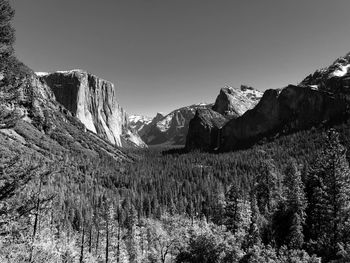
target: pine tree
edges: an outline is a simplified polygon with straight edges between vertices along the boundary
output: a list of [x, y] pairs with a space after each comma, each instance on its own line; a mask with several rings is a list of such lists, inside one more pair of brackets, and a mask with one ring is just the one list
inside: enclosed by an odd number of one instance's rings
[[295, 249], [300, 249], [304, 242], [303, 226], [305, 223], [306, 217], [305, 210], [307, 206], [307, 201], [305, 195], [303, 181], [302, 183], [300, 171], [299, 173], [296, 162], [292, 160], [287, 167], [285, 173], [285, 178], [284, 182], [285, 188], [285, 194], [287, 210], [290, 217], [290, 223], [286, 239], [289, 247]]
[[337, 253], [339, 243], [347, 241], [348, 237], [349, 229], [350, 197], [350, 172], [349, 165], [346, 158], [346, 150], [340, 143], [338, 133], [331, 129], [328, 135], [327, 145], [311, 170], [308, 177], [308, 195], [309, 203], [308, 216], [309, 242], [317, 252], [329, 258], [335, 258]]

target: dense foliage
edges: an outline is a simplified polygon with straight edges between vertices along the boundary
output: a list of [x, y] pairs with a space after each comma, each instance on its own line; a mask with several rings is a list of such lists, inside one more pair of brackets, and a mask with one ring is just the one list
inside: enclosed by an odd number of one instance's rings
[[349, 168], [347, 157], [349, 127], [346, 123], [330, 130], [314, 129], [283, 137], [243, 151], [221, 154], [213, 154], [196, 152], [185, 154], [169, 154], [158, 149], [129, 152], [135, 161], [131, 163], [118, 164], [110, 160], [97, 160], [84, 157], [57, 159], [53, 162], [21, 156], [10, 157], [1, 155], [0, 184], [0, 258], [9, 262], [43, 262], [112, 262], [318, 262], [317, 256], [325, 261], [347, 262], [350, 250], [349, 233]]

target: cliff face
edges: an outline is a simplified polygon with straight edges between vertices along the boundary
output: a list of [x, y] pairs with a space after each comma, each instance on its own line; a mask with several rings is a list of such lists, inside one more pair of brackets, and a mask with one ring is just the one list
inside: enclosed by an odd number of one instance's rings
[[197, 110], [196, 114], [190, 122], [186, 142], [186, 149], [191, 150], [197, 149], [206, 150], [212, 150], [217, 149], [220, 144], [220, 140], [219, 137], [221, 133], [221, 128], [231, 119], [237, 118], [243, 114], [248, 110], [251, 109], [258, 103], [262, 96], [261, 92], [249, 87], [243, 85], [239, 88], [236, 88], [227, 86], [221, 89], [219, 94], [216, 99], [215, 104], [210, 108]]
[[190, 106], [179, 108], [164, 116], [161, 114], [157, 114], [150, 124], [146, 125], [140, 132], [141, 138], [149, 145], [185, 145], [186, 141], [186, 137], [188, 132], [190, 120], [194, 117], [197, 109], [203, 109], [210, 108], [213, 104], [196, 104]]
[[315, 90], [311, 87], [304, 87], [291, 85], [281, 90], [267, 90], [261, 100], [256, 107], [248, 111], [239, 118], [231, 120], [222, 128], [221, 135], [220, 149], [225, 151], [237, 149], [242, 146], [250, 145], [265, 136], [287, 133], [294, 131], [310, 128], [315, 125], [339, 118], [347, 111], [347, 104], [342, 96], [331, 95], [328, 93]]
[[[213, 109], [231, 119], [221, 127], [214, 127], [210, 143], [207, 135], [205, 140], [195, 140], [196, 136], [209, 134], [205, 128], [211, 121], [204, 121], [200, 113], [195, 118], [190, 126], [190, 131], [187, 145], [189, 149], [208, 148], [211, 150], [218, 148], [223, 151], [233, 150], [251, 145], [263, 138], [285, 134], [309, 128], [327, 123], [338, 122], [343, 120], [349, 116], [350, 100], [350, 53], [339, 58], [328, 67], [316, 71], [308, 76], [298, 85], [290, 85], [280, 90], [266, 90], [258, 104], [254, 107], [254, 102], [250, 103], [253, 107], [240, 116], [240, 109], [245, 110], [239, 102], [244, 101], [236, 90], [225, 88], [221, 90]], [[192, 126], [199, 131], [192, 131]], [[218, 134], [218, 138], [215, 138], [214, 134]], [[251, 93], [250, 87], [248, 90]]]
[[199, 149], [200, 150], [214, 150], [219, 144], [219, 132], [223, 125], [229, 120], [219, 113], [209, 108], [205, 109], [198, 109], [194, 117], [190, 122], [188, 132], [186, 139], [186, 149], [189, 150]]
[[[134, 133], [128, 128], [128, 118], [126, 113], [117, 101], [115, 88], [113, 84], [96, 76], [80, 70], [73, 70], [71, 71], [66, 71], [49, 74], [39, 74], [41, 79], [47, 83], [55, 95], [56, 99], [84, 124], [87, 129], [97, 134], [103, 138], [118, 146], [123, 146], [122, 137], [126, 138], [132, 138], [126, 134]], [[141, 142], [139, 146], [144, 146], [141, 140], [136, 139], [133, 143]], [[133, 137], [137, 136], [136, 133]]]
[[240, 116], [250, 109], [254, 107], [259, 101], [262, 96], [262, 93], [250, 87], [243, 85], [239, 88], [230, 87], [228, 86], [221, 89], [213, 107], [213, 110], [223, 115], [231, 117], [236, 118]]
[[19, 154], [27, 155], [32, 157], [37, 156], [50, 160], [52, 156], [72, 156], [90, 156], [94, 157], [105, 155], [113, 158], [118, 161], [128, 159], [128, 156], [120, 150], [103, 140], [98, 136], [93, 133], [87, 132], [84, 125], [67, 110], [56, 101], [55, 96], [51, 89], [34, 75], [15, 80], [8, 80], [0, 81], [0, 147], [6, 154], [15, 156]]

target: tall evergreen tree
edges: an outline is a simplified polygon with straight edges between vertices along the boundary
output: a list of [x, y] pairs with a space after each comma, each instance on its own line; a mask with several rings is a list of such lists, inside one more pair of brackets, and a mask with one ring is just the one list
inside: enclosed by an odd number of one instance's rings
[[306, 218], [305, 210], [307, 206], [307, 201], [305, 196], [304, 187], [303, 183], [301, 179], [301, 174], [298, 169], [296, 162], [292, 160], [287, 167], [285, 173], [285, 178], [284, 182], [285, 188], [285, 194], [286, 202], [288, 213], [290, 217], [290, 223], [288, 231], [287, 238], [286, 236], [288, 246], [295, 249], [300, 249], [304, 242], [303, 226], [304, 226]]
[[346, 150], [340, 143], [338, 133], [331, 129], [328, 135], [327, 144], [323, 152], [319, 157], [309, 174], [307, 190], [310, 205], [307, 211], [309, 216], [308, 221], [308, 235], [309, 242], [317, 252], [329, 258], [335, 258], [337, 253], [338, 244], [342, 242], [348, 241], [350, 204], [350, 172], [349, 165], [346, 158]]

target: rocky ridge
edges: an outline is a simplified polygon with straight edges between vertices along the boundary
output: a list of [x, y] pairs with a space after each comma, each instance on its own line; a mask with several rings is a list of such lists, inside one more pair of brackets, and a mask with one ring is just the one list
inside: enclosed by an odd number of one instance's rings
[[248, 110], [254, 107], [259, 101], [262, 97], [263, 93], [248, 86], [242, 85], [240, 88], [236, 88], [228, 86], [225, 87], [220, 90], [220, 93], [216, 99], [214, 106], [213, 105], [213, 110], [225, 116], [235, 118], [242, 115]]
[[200, 103], [180, 108], [173, 111], [165, 116], [159, 113], [157, 115], [150, 124], [146, 125], [139, 133], [141, 137], [146, 144], [151, 145], [185, 145], [190, 120], [194, 117], [197, 109], [202, 109], [211, 108], [213, 104]]
[[206, 110], [198, 110], [196, 114], [189, 124], [186, 142], [186, 149], [189, 150], [197, 149], [204, 150], [210, 150], [217, 149], [220, 143], [219, 136], [221, 129], [229, 120], [237, 118], [243, 114], [248, 110], [251, 109], [258, 103], [262, 96], [261, 92], [245, 85], [242, 85], [238, 88], [227, 86], [221, 89], [219, 94], [216, 99], [215, 104], [210, 108]]
[[129, 125], [132, 129], [138, 131], [136, 132], [140, 132], [145, 126], [150, 124], [152, 122], [152, 118], [150, 117], [138, 115], [131, 115], [127, 117], [129, 118], [128, 119]]
[[[167, 144], [168, 145], [186, 145], [190, 140], [186, 138], [189, 131], [190, 124], [192, 119], [199, 117], [199, 119], [194, 122], [203, 123], [211, 118], [219, 118], [219, 121], [211, 120], [206, 124], [203, 127], [203, 131], [207, 132], [212, 131], [212, 128], [208, 129], [204, 127], [211, 127], [214, 125], [216, 128], [216, 123], [220, 123], [220, 127], [223, 120], [227, 121], [232, 118], [235, 118], [243, 114], [246, 110], [250, 109], [256, 105], [262, 96], [262, 93], [250, 87], [242, 85], [241, 87], [237, 88], [227, 86], [221, 89], [215, 103], [200, 103], [177, 109], [164, 116], [158, 116], [157, 120], [154, 119], [150, 124], [145, 125], [143, 129], [139, 133], [144, 141], [149, 145]], [[190, 129], [191, 133], [189, 137], [194, 139], [197, 133], [194, 129]], [[208, 138], [211, 136], [207, 134], [198, 136], [201, 138]], [[196, 130], [200, 126], [195, 124]], [[204, 147], [200, 146], [200, 148], [207, 148], [208, 145]], [[194, 143], [190, 145], [194, 147]], [[218, 114], [222, 115], [220, 118]], [[208, 141], [207, 139], [203, 140]]]
[[[314, 73], [308, 76], [299, 85], [290, 85], [284, 88], [277, 90], [266, 90], [257, 105], [240, 116], [227, 121], [224, 125], [216, 127], [215, 134], [218, 134], [218, 138], [214, 136], [210, 142], [204, 142], [204, 148], [210, 148], [210, 150], [218, 149], [222, 151], [227, 151], [249, 146], [264, 138], [293, 132], [332, 122], [338, 122], [347, 118], [349, 113], [350, 97], [350, 54], [338, 59], [328, 67], [318, 70]], [[194, 137], [190, 128], [188, 140], [188, 149], [203, 149], [203, 143], [198, 145], [192, 141]], [[232, 112], [229, 107], [215, 108], [222, 112]], [[228, 95], [221, 92], [219, 96], [223, 97]], [[225, 101], [222, 97], [220, 100]]]
[[16, 76], [15, 80], [5, 75], [0, 84], [0, 145], [3, 156], [12, 156], [25, 155], [31, 158], [37, 157], [49, 160], [53, 160], [54, 156], [61, 159], [65, 156], [85, 156], [98, 157], [103, 156], [110, 157], [118, 161], [130, 159], [123, 151], [110, 144], [92, 132], [86, 130], [85, 126], [68, 110], [56, 101], [55, 95], [49, 86], [34, 74], [23, 76]]
[[60, 71], [52, 73], [37, 73], [38, 77], [49, 86], [55, 95], [57, 101], [63, 105], [67, 109], [84, 124], [87, 129], [115, 145], [120, 146], [130, 146], [130, 145], [142, 147], [146, 146], [137, 133], [132, 129], [130, 129], [127, 114], [118, 103], [115, 88], [112, 83], [87, 72], [82, 70], [72, 70], [70, 71]]

